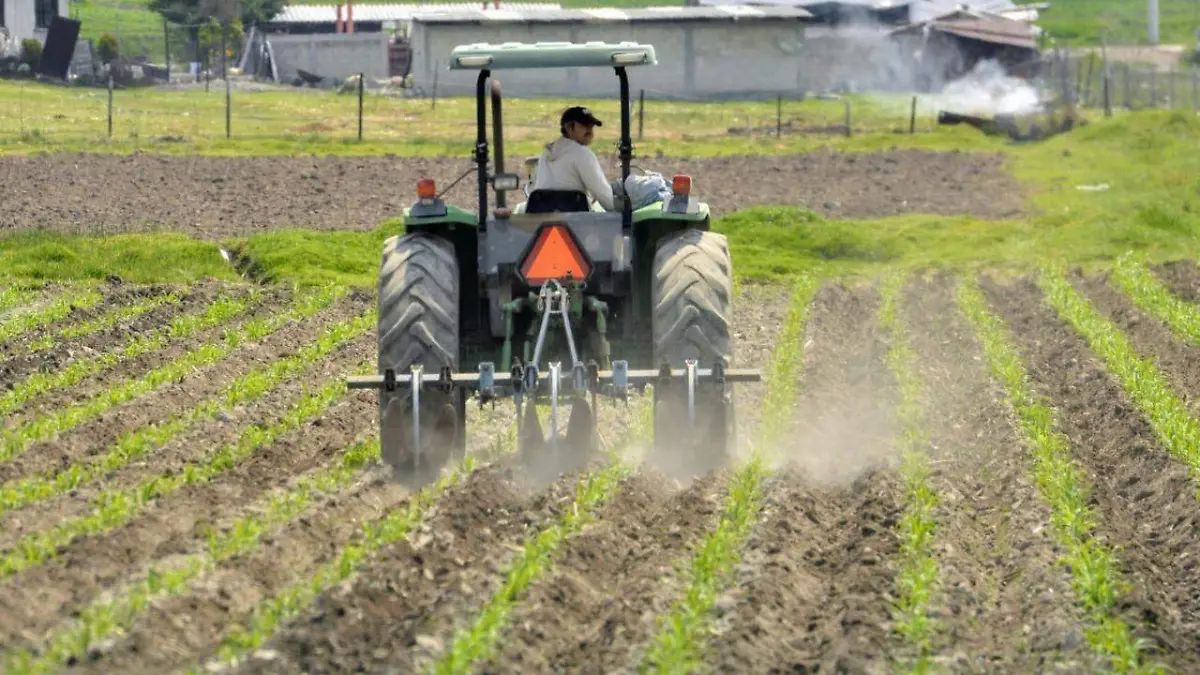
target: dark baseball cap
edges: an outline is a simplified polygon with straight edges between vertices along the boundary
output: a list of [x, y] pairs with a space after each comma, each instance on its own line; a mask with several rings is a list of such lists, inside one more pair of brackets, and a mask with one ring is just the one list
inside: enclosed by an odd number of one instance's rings
[[560, 120], [560, 126], [567, 124], [569, 122], [574, 122], [601, 127], [603, 122], [594, 116], [588, 108], [580, 106], [573, 106], [564, 111]]

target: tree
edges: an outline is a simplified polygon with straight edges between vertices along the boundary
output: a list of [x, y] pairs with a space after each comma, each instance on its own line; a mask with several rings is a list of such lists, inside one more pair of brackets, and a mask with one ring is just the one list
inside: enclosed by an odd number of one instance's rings
[[147, 6], [171, 22], [182, 25], [195, 26], [208, 23], [210, 19], [217, 19], [219, 29], [222, 24], [231, 28], [235, 18], [240, 20], [242, 26], [267, 22], [274, 18], [287, 3], [287, 0], [150, 0]]

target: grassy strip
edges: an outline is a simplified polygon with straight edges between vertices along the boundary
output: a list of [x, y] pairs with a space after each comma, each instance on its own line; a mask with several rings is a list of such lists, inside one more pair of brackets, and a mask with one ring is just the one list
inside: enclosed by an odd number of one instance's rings
[[1051, 510], [1051, 526], [1058, 543], [1065, 550], [1062, 561], [1070, 571], [1076, 596], [1081, 600], [1092, 626], [1086, 636], [1096, 652], [1110, 659], [1114, 671], [1124, 673], [1150, 671], [1141, 662], [1142, 645], [1131, 635], [1130, 628], [1118, 615], [1119, 598], [1129, 586], [1120, 578], [1114, 552], [1100, 539], [1095, 538], [1096, 518], [1089, 504], [1087, 478], [1071, 458], [1068, 438], [1056, 430], [1054, 412], [1034, 395], [1017, 351], [1011, 344], [1004, 322], [989, 310], [987, 302], [972, 280], [963, 280], [958, 293], [959, 305], [974, 326], [993, 374], [1004, 386], [1032, 455], [1034, 477], [1038, 491]]
[[73, 463], [63, 470], [52, 471], [0, 486], [0, 514], [75, 489], [112, 471], [118, 470], [137, 458], [145, 456], [194, 424], [258, 399], [290, 377], [332, 352], [341, 345], [373, 328], [376, 321], [376, 310], [372, 308], [364, 314], [331, 327], [314, 342], [305, 346], [292, 355], [254, 370], [230, 384], [220, 393], [199, 405], [160, 424], [149, 423], [120, 437], [111, 449], [97, 460], [87, 464]]
[[55, 298], [55, 300], [43, 308], [20, 314], [0, 323], [0, 342], [9, 340], [23, 333], [64, 318], [76, 309], [89, 309], [100, 303], [104, 298], [103, 294], [90, 286], [79, 289], [73, 288]]
[[883, 300], [879, 316], [880, 327], [889, 335], [891, 344], [887, 357], [888, 365], [896, 379], [899, 396], [896, 412], [901, 431], [901, 474], [904, 478], [906, 507], [897, 528], [901, 541], [901, 566], [897, 576], [896, 629], [906, 641], [916, 648], [918, 657], [913, 672], [926, 672], [930, 666], [931, 636], [936, 627], [930, 616], [931, 600], [937, 588], [938, 571], [933, 549], [936, 525], [933, 515], [938, 496], [929, 484], [930, 462], [925, 449], [929, 443], [924, 427], [921, 403], [921, 379], [915, 368], [917, 358], [906, 337], [904, 327], [897, 311], [897, 298], [902, 289], [904, 277], [899, 274], [888, 277], [882, 289]]
[[762, 450], [771, 447], [787, 433], [791, 410], [797, 391], [803, 345], [803, 332], [813, 297], [820, 285], [820, 276], [801, 276], [793, 286], [788, 315], [776, 344], [766, 382], [761, 419], [752, 444], [752, 457], [732, 477], [722, 513], [716, 526], [700, 543], [690, 561], [689, 582], [684, 594], [665, 615], [659, 617], [658, 631], [640, 669], [643, 673], [690, 672], [703, 666], [703, 635], [710, 622], [714, 602], [740, 558], [742, 544], [761, 508], [762, 485], [768, 473]]
[[1167, 325], [1180, 337], [1194, 344], [1200, 345], [1200, 313], [1193, 304], [1184, 301], [1174, 295], [1145, 267], [1144, 263], [1127, 253], [1117, 258], [1112, 278], [1117, 288], [1130, 297], [1139, 308]]
[[1150, 360], [1140, 358], [1119, 329], [1097, 312], [1084, 297], [1075, 290], [1059, 270], [1047, 269], [1039, 278], [1039, 284], [1059, 316], [1083, 336], [1147, 417], [1157, 437], [1175, 457], [1190, 468], [1194, 477], [1200, 477], [1200, 426], [1172, 390], [1166, 379]]
[[0, 448], [0, 462], [25, 452], [33, 443], [48, 439], [89, 419], [117, 405], [127, 402], [145, 394], [168, 382], [182, 378], [197, 369], [215, 363], [228, 355], [244, 342], [259, 340], [281, 329], [291, 322], [309, 318], [330, 305], [346, 291], [341, 287], [326, 286], [299, 297], [287, 311], [252, 321], [237, 329], [226, 331], [222, 343], [206, 344], [182, 355], [170, 363], [136, 378], [132, 377], [84, 402], [60, 410], [52, 415], [36, 418], [12, 431], [4, 430], [4, 444]]
[[28, 353], [38, 353], [52, 348], [56, 343], [56, 337], [61, 340], [85, 336], [112, 327], [119, 322], [133, 319], [159, 307], [178, 304], [182, 298], [178, 292], [169, 293], [141, 300], [133, 304], [116, 307], [99, 317], [66, 327], [59, 331], [57, 336], [47, 335], [29, 345]]
[[123, 346], [92, 358], [73, 362], [61, 370], [34, 373], [25, 380], [0, 396], [0, 415], [9, 414], [30, 401], [53, 390], [73, 385], [87, 377], [103, 372], [120, 362], [132, 359], [165, 346], [173, 341], [185, 338], [200, 331], [215, 327], [246, 312], [257, 299], [256, 295], [242, 299], [223, 296], [214, 301], [203, 314], [192, 314], [175, 317], [169, 325], [147, 335], [135, 336]]
[[[61, 522], [49, 531], [31, 533], [23, 538], [0, 559], [0, 577], [6, 577], [43, 562], [77, 537], [99, 534], [128, 522], [151, 500], [166, 496], [186, 486], [205, 483], [233, 468], [259, 450], [273, 443], [281, 436], [324, 414], [338, 400], [348, 395], [343, 373], [331, 378], [318, 392], [307, 394], [293, 406], [283, 420], [269, 427], [254, 426], [242, 432], [238, 440], [206, 456], [202, 462], [189, 465], [178, 473], [157, 476], [132, 488], [102, 492], [91, 500], [95, 508], [90, 514]], [[356, 372], [367, 373], [371, 364], [363, 364]]]

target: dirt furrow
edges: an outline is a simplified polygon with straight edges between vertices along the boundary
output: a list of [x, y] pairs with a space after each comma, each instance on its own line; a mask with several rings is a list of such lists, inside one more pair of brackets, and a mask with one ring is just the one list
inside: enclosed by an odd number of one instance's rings
[[1193, 303], [1200, 302], [1200, 267], [1195, 259], [1187, 259], [1148, 266], [1152, 273], [1174, 293], [1178, 295], [1183, 299]]
[[891, 472], [894, 428], [891, 411], [894, 387], [883, 360], [887, 350], [876, 327], [880, 296], [875, 290], [828, 284], [815, 297], [807, 331], [795, 432], [778, 453], [785, 466], [765, 484], [764, 512], [749, 537], [734, 587], [716, 600], [720, 619], [706, 660], [716, 672], [874, 672], [885, 668], [895, 573], [890, 563], [900, 547], [894, 529], [903, 507], [899, 482]]
[[35, 640], [60, 616], [74, 612], [93, 600], [102, 589], [119, 582], [132, 569], [141, 569], [152, 560], [189, 552], [211, 527], [235, 517], [270, 488], [285, 485], [291, 477], [325, 463], [333, 454], [367, 432], [373, 426], [376, 403], [370, 391], [356, 391], [334, 405], [325, 414], [257, 452], [234, 469], [222, 473], [206, 484], [192, 484], [149, 504], [131, 522], [99, 535], [80, 538], [60, 550], [56, 559], [25, 570], [0, 582], [0, 648], [9, 648], [11, 640]]
[[1100, 313], [1111, 321], [1127, 337], [1135, 351], [1143, 358], [1152, 360], [1193, 415], [1200, 414], [1200, 370], [1195, 364], [1200, 363], [1200, 348], [1175, 335], [1167, 325], [1145, 313], [1108, 281], [1110, 274], [1087, 276], [1077, 273], [1070, 276], [1070, 281], [1093, 305]]
[[1016, 434], [1016, 422], [1002, 386], [992, 377], [972, 328], [956, 305], [954, 278], [947, 275], [928, 282], [914, 282], [905, 289], [904, 318], [917, 359], [917, 370], [926, 388], [925, 412], [931, 444], [932, 484], [939, 498], [935, 549], [941, 587], [934, 604], [943, 608], [933, 650], [939, 662], [959, 673], [1095, 672], [1103, 669], [1087, 644], [1066, 569], [1056, 563], [1063, 551], [1051, 538], [1050, 513], [1035, 490], [1030, 457]]
[[1131, 587], [1121, 607], [1136, 635], [1149, 641], [1164, 661], [1178, 672], [1200, 671], [1200, 577], [1195, 573], [1200, 554], [1200, 509], [1188, 471], [1157, 442], [1147, 421], [1081, 337], [1060, 320], [1031, 279], [1004, 285], [985, 278], [981, 285], [991, 303], [1009, 325], [1018, 348], [1022, 349], [1036, 391], [1048, 397], [1057, 411], [1062, 431], [1070, 438], [1072, 452], [1091, 479], [1099, 530], [1118, 551], [1119, 569]]
[[[98, 374], [90, 375], [68, 387], [59, 387], [36, 397], [9, 418], [7, 426], [13, 426], [35, 416], [51, 413], [58, 409], [87, 399], [111, 387], [113, 383], [131, 376], [135, 378], [164, 365], [186, 353], [207, 343], [219, 342], [225, 331], [245, 324], [257, 318], [268, 316], [279, 311], [279, 307], [286, 305], [290, 293], [282, 289], [263, 290], [264, 296], [258, 303], [252, 304], [248, 310], [221, 325], [197, 332], [185, 338], [173, 340], [163, 348], [150, 351], [134, 358], [119, 361]], [[242, 297], [245, 291], [236, 291], [236, 297]], [[201, 313], [206, 309], [202, 306], [197, 308]], [[80, 355], [87, 357], [95, 355]]]
[[521, 483], [511, 467], [498, 465], [484, 468], [435, 503], [424, 524], [410, 538], [384, 548], [362, 573], [323, 595], [243, 664], [241, 671], [262, 674], [304, 671], [311, 674], [391, 669], [397, 672], [411, 672], [415, 661], [439, 653], [446, 645], [448, 623], [464, 604], [478, 605], [486, 600], [502, 583], [504, 566], [519, 552], [522, 541], [557, 520], [573, 501], [575, 477], [567, 475], [544, 490], [532, 490]]
[[228, 415], [199, 424], [141, 459], [100, 479], [79, 487], [54, 499], [0, 515], [0, 550], [5, 550], [29, 533], [50, 529], [58, 522], [87, 514], [96, 506], [92, 500], [102, 492], [125, 490], [158, 476], [173, 475], [185, 470], [188, 464], [196, 462], [227, 444], [234, 443], [249, 427], [274, 425], [286, 416], [290, 407], [309, 391], [331, 378], [347, 373], [374, 353], [376, 344], [373, 335], [367, 334], [343, 345], [318, 363], [312, 364], [301, 373], [276, 387], [248, 406], [240, 406]]
[[[62, 330], [100, 317], [115, 309], [135, 303], [140, 300], [167, 293], [174, 287], [166, 284], [136, 285], [115, 280], [95, 285], [95, 289], [104, 298], [97, 304], [87, 308], [74, 307], [65, 317], [30, 329], [11, 339], [0, 343], [0, 374], [11, 364], [10, 357], [15, 352], [24, 352], [30, 344], [48, 338], [55, 338]], [[43, 350], [42, 355], [50, 352]]]
[[[600, 521], [563, 543], [563, 553], [552, 574], [531, 588], [528, 598], [515, 610], [503, 648], [482, 672], [612, 672], [633, 664], [657, 628], [655, 616], [668, 610], [680, 591], [674, 575], [699, 536], [715, 525], [723, 495], [724, 475], [712, 474], [680, 491], [658, 474], [646, 473], [630, 480], [598, 516]], [[789, 289], [778, 285], [744, 287], [735, 304], [735, 362], [738, 367], [766, 368], [788, 310]], [[764, 384], [742, 385], [736, 391], [739, 445], [744, 449], [755, 430]]]
[[[82, 336], [70, 338], [58, 338], [60, 331], [81, 321], [91, 319], [156, 295], [164, 295], [171, 290], [166, 287], [131, 288], [117, 293], [89, 312], [89, 316], [71, 317], [48, 327], [22, 336], [12, 342], [15, 348], [4, 351], [11, 356], [0, 356], [0, 381], [16, 385], [37, 371], [54, 372], [61, 371], [79, 358], [90, 358], [125, 343], [134, 336], [143, 335], [167, 326], [175, 315], [202, 311], [218, 294], [220, 286], [213, 284], [198, 284], [184, 291], [178, 291], [180, 298], [177, 303], [158, 306], [136, 317], [118, 322], [107, 328]], [[53, 340], [53, 346], [35, 353], [28, 353], [29, 346], [46, 338]]]
[[35, 444], [19, 456], [0, 464], [0, 481], [7, 482], [41, 472], [65, 468], [73, 462], [105, 452], [123, 434], [192, 407], [220, 391], [231, 382], [253, 370], [296, 353], [301, 347], [314, 341], [329, 325], [352, 318], [364, 311], [373, 300], [369, 293], [354, 291], [311, 318], [289, 324], [260, 341], [241, 345], [227, 357], [180, 380], [164, 384], [146, 395], [115, 407], [51, 440]]

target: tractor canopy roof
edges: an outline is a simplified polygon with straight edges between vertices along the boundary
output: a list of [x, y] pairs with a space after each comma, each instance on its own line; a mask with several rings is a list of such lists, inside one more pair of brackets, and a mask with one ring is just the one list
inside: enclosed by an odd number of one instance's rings
[[627, 67], [658, 64], [653, 45], [630, 42], [611, 43], [597, 42], [576, 43], [568, 42], [541, 42], [533, 43], [508, 42], [499, 44], [481, 43], [457, 46], [452, 52], [449, 69], [457, 70], [593, 67]]

